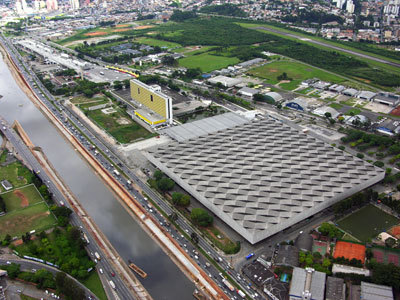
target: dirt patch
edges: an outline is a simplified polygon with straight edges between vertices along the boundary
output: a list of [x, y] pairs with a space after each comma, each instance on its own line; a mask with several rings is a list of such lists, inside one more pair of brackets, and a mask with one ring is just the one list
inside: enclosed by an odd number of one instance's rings
[[108, 32], [101, 31], [98, 31], [94, 32], [86, 33], [85, 36], [100, 36], [108, 34], [106, 33]]
[[123, 125], [127, 125], [131, 123], [131, 121], [129, 119], [122, 117], [117, 120], [116, 121], [118, 124]]
[[155, 26], [153, 25], [141, 25], [143, 26], [138, 26], [133, 29], [138, 30], [153, 28]]
[[21, 207], [25, 207], [29, 206], [29, 201], [27, 197], [19, 190], [16, 190], [12, 193], [15, 195], [20, 199], [21, 199]]
[[131, 30], [127, 28], [123, 28], [121, 29], [116, 29], [111, 32], [123, 32]]
[[400, 116], [400, 106], [397, 107], [393, 110], [392, 110], [390, 114], [396, 116]]
[[269, 72], [274, 73], [278, 72], [278, 70], [276, 69], [270, 69]]
[[129, 24], [119, 24], [115, 26], [118, 28], [122, 28], [132, 26]]

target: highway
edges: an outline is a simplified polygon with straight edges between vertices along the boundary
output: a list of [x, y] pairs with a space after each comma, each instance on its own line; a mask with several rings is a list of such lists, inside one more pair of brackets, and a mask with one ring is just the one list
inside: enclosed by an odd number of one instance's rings
[[[27, 147], [13, 129], [9, 127], [5, 120], [0, 116], [1, 126], [1, 130], [6, 138], [11, 142], [19, 155], [23, 157], [27, 164], [31, 166], [33, 170], [46, 185], [53, 196], [54, 201], [59, 205], [63, 204], [68, 207], [71, 208], [63, 195]], [[98, 252], [102, 259], [97, 263], [96, 268], [104, 270], [104, 274], [98, 274], [104, 277], [107, 281], [112, 280], [116, 286], [115, 290], [121, 299], [134, 299], [129, 290], [119, 276], [116, 274], [111, 265], [107, 260], [100, 247], [99, 247], [89, 231], [85, 228], [83, 223], [79, 217], [75, 214], [72, 214], [70, 218], [70, 223], [75, 226], [80, 228], [81, 232], [85, 234], [88, 238], [89, 242], [86, 247], [87, 250], [94, 261], [95, 258], [93, 253]], [[109, 290], [108, 294], [112, 294], [111, 287], [107, 285], [105, 288]], [[95, 295], [89, 295], [93, 297]]]
[[[171, 226], [166, 226], [167, 222], [164, 218], [141, 193], [134, 188], [130, 183], [131, 182], [135, 184], [147, 194], [152, 200], [156, 202], [167, 215], [176, 212], [172, 206], [157, 193], [154, 191], [124, 164], [102, 138], [95, 133], [91, 128], [72, 111], [67, 107], [65, 107], [54, 98], [41, 83], [30, 69], [29, 66], [25, 66], [29, 73], [26, 73], [20, 62], [14, 56], [13, 58], [19, 65], [20, 69], [31, 87], [41, 99], [53, 112], [55, 116], [61, 120], [71, 133], [77, 137], [83, 146], [95, 156], [99, 163], [103, 165], [115, 179], [119, 181], [152, 216], [178, 243], [207, 274], [211, 278], [222, 288], [227, 295], [234, 299], [240, 297], [236, 291], [232, 292], [227, 289], [222, 281], [223, 279], [218, 269], [214, 267], [212, 263], [208, 264], [207, 258], [202, 255], [194, 245], [179, 232]], [[252, 289], [249, 281], [241, 276], [239, 270], [247, 261], [243, 259], [236, 267], [236, 270], [232, 269], [228, 261], [203, 238], [196, 228], [194, 228], [183, 218], [179, 217], [176, 222], [180, 227], [190, 238], [191, 232], [196, 232], [199, 238], [198, 246], [202, 248], [205, 252], [239, 284], [242, 290], [249, 294], [254, 299], [264, 299]], [[301, 229], [308, 225], [303, 223], [302, 227], [295, 228], [278, 234], [270, 238], [264, 243], [265, 247], [275, 247], [277, 243], [283, 240], [287, 240], [289, 236], [295, 237]], [[114, 173], [115, 166], [121, 169], [127, 177], [122, 176]], [[259, 250], [252, 259], [256, 258], [262, 251]], [[110, 270], [103, 268], [108, 275]], [[319, 219], [326, 218], [323, 214]], [[15, 49], [13, 53], [19, 56]], [[52, 101], [48, 101], [44, 94]]]
[[303, 36], [301, 36], [291, 33], [284, 32], [279, 30], [266, 27], [262, 26], [258, 26], [260, 27], [255, 27], [250, 29], [259, 30], [263, 30], [267, 31], [281, 35], [294, 38], [314, 44], [322, 46], [339, 51], [347, 53], [364, 58], [378, 62], [397, 67], [400, 67], [400, 63], [397, 63], [365, 54], [358, 52], [350, 50], [324, 42], [312, 39], [313, 38], [306, 38]]
[[[137, 185], [162, 208], [167, 215], [171, 214], [174, 211], [164, 199], [158, 195], [145, 183], [140, 180], [106, 145], [103, 141], [92, 132], [89, 126], [86, 127], [80, 119], [55, 99], [47, 90], [36, 76], [29, 66], [25, 65], [18, 52], [10, 42], [2, 40], [11, 51], [9, 51], [12, 58], [19, 68], [28, 83], [45, 105], [51, 109], [56, 117], [63, 122], [65, 126], [69, 129], [70, 133], [76, 136], [83, 146], [93, 154], [96, 158], [125, 188], [129, 190], [139, 203], [152, 214], [152, 216], [158, 223], [163, 224], [165, 229], [196, 262], [224, 291], [228, 295], [234, 299], [238, 296], [237, 291], [229, 291], [222, 282], [223, 278], [217, 268], [210, 264], [210, 268], [206, 265], [207, 259], [198, 252], [196, 247], [175, 229], [166, 227], [167, 220], [159, 213], [154, 209], [149, 207], [152, 205], [136, 190], [127, 181], [133, 182]], [[218, 252], [204, 239], [200, 235], [198, 231], [199, 241], [198, 245], [211, 257], [227, 272], [232, 276], [242, 288], [242, 290], [251, 294], [253, 299], [264, 299], [249, 288], [251, 284], [242, 278], [235, 270], [231, 269], [228, 262], [220, 256]], [[116, 291], [123, 296], [124, 292], [120, 286], [123, 285], [119, 278], [115, 277], [110, 278], [109, 275], [112, 271], [111, 267], [106, 265], [103, 267], [103, 259], [99, 264], [105, 271], [105, 275], [109, 277], [107, 280], [113, 280], [117, 287]], [[185, 220], [180, 217], [176, 222], [186, 233], [189, 237], [194, 230]], [[128, 178], [118, 175], [113, 172], [116, 165], [125, 173]], [[97, 153], [96, 148], [102, 151]], [[88, 250], [93, 253], [97, 250]], [[103, 156], [102, 153], [106, 154], [108, 157]], [[123, 297], [121, 299], [131, 299]], [[85, 133], [84, 137], [81, 132]], [[109, 160], [113, 161], [112, 165]]]
[[[4, 265], [14, 263], [20, 265], [22, 271], [32, 272], [36, 272], [36, 270], [44, 269], [50, 272], [54, 275], [55, 275], [59, 272], [60, 272], [57, 268], [44, 264], [38, 262], [26, 260], [27, 259], [11, 259], [13, 258], [6, 259], [0, 258], [0, 265]], [[67, 275], [67, 276], [80, 286], [85, 291], [88, 296], [93, 299], [97, 299], [90, 291], [90, 290], [83, 285], [83, 284], [73, 277], [68, 274]]]

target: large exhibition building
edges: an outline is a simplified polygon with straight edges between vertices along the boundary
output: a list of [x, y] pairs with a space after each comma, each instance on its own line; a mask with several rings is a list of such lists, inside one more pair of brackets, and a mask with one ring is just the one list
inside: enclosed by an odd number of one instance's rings
[[223, 130], [178, 142], [173, 142], [165, 146], [149, 149], [145, 154], [150, 161], [206, 207], [252, 244], [256, 243], [315, 214], [341, 200], [382, 180], [385, 174], [383, 170], [327, 144], [310, 134], [304, 133], [301, 129], [270, 117], [259, 120], [248, 122]]

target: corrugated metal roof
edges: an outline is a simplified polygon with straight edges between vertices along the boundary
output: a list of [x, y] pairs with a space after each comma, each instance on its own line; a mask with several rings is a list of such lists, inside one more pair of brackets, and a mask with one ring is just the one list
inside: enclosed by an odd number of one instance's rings
[[160, 131], [164, 133], [179, 142], [185, 141], [194, 138], [212, 133], [229, 128], [231, 128], [249, 122], [249, 120], [233, 112], [229, 112], [224, 114], [188, 123], [178, 126], [168, 128]]

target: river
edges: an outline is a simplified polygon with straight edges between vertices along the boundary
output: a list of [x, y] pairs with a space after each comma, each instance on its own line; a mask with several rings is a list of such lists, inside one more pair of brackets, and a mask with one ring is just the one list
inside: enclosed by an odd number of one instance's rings
[[79, 201], [91, 217], [106, 236], [124, 261], [132, 260], [148, 274], [147, 279], [138, 278], [154, 299], [170, 300], [191, 299], [194, 285], [152, 239], [125, 210], [111, 192], [95, 174], [89, 166], [72, 147], [59, 133], [55, 128], [33, 104], [26, 95], [19, 87], [12, 76], [7, 66], [1, 57], [0, 64], [0, 93], [3, 97], [0, 101], [0, 114], [11, 124], [15, 119], [20, 122], [34, 144], [41, 147], [48, 158]]

